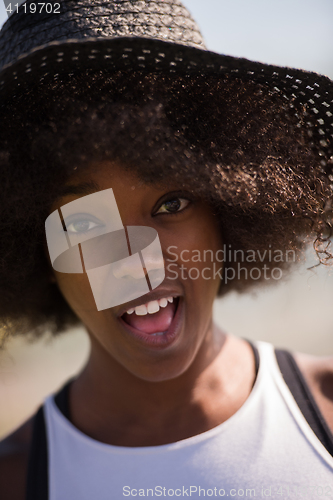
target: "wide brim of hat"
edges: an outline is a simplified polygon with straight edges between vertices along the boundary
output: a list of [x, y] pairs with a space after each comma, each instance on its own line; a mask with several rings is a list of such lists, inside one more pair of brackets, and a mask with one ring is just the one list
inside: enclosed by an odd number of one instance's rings
[[[52, 42], [35, 48], [30, 52], [23, 54], [15, 61], [3, 67], [0, 72], [0, 107], [4, 106], [18, 95], [29, 91], [37, 86], [43, 81], [58, 79], [63, 75], [75, 75], [88, 69], [99, 71], [103, 70], [106, 74], [121, 70], [132, 71], [163, 72], [186, 75], [213, 75], [217, 78], [223, 78], [227, 75], [264, 85], [270, 89], [272, 93], [281, 95], [291, 106], [303, 111], [307, 117], [306, 122], [324, 168], [333, 154], [333, 82], [328, 77], [303, 70], [276, 66], [225, 55], [198, 48], [160, 40], [141, 37], [100, 37]], [[329, 172], [332, 176], [331, 166]]]

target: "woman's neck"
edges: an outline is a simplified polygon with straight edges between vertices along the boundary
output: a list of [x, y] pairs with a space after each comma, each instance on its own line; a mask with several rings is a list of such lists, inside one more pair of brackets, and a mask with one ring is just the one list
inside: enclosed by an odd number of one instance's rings
[[94, 439], [109, 444], [120, 446], [155, 446], [177, 441], [202, 433], [222, 423], [235, 413], [249, 396], [255, 377], [255, 365], [252, 349], [247, 342], [226, 335], [214, 326], [210, 331], [190, 367], [178, 377], [168, 380], [153, 382], [140, 379], [115, 362], [96, 342], [92, 342], [91, 356], [85, 369], [70, 387], [69, 400], [72, 423], [83, 432]]

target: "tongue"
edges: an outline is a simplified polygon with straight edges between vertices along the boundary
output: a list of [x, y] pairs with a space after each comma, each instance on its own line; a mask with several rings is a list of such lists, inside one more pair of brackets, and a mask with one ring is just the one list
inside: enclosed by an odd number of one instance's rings
[[165, 308], [161, 308], [157, 313], [149, 314], [143, 316], [139, 316], [133, 313], [129, 316], [126, 312], [123, 317], [124, 321], [133, 327], [148, 334], [167, 331], [172, 322], [174, 315], [176, 307], [175, 303], [169, 303]]

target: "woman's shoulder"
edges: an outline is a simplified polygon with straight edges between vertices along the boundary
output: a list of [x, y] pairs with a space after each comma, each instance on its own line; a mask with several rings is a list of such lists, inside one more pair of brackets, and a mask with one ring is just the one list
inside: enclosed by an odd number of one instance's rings
[[317, 356], [301, 353], [294, 353], [294, 358], [316, 402], [332, 433], [333, 433], [333, 356]]
[[16, 430], [8, 436], [0, 441], [0, 496], [1, 500], [24, 500], [26, 493], [26, 483], [30, 446], [31, 444], [34, 416], [33, 416]]

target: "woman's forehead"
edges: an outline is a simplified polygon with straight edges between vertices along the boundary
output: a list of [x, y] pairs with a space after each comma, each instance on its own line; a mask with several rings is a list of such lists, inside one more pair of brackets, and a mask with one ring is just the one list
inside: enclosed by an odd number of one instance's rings
[[138, 173], [117, 162], [104, 161], [99, 163], [95, 163], [85, 168], [83, 172], [72, 175], [59, 191], [59, 195], [54, 204], [55, 207], [72, 199], [80, 197], [85, 197], [89, 198], [89, 195], [111, 189], [118, 194], [117, 198], [121, 201], [124, 197], [127, 203], [134, 203], [145, 197], [150, 196], [152, 201], [157, 197], [161, 196], [168, 191], [175, 191], [182, 188], [181, 184], [171, 180], [166, 184], [144, 182]]

